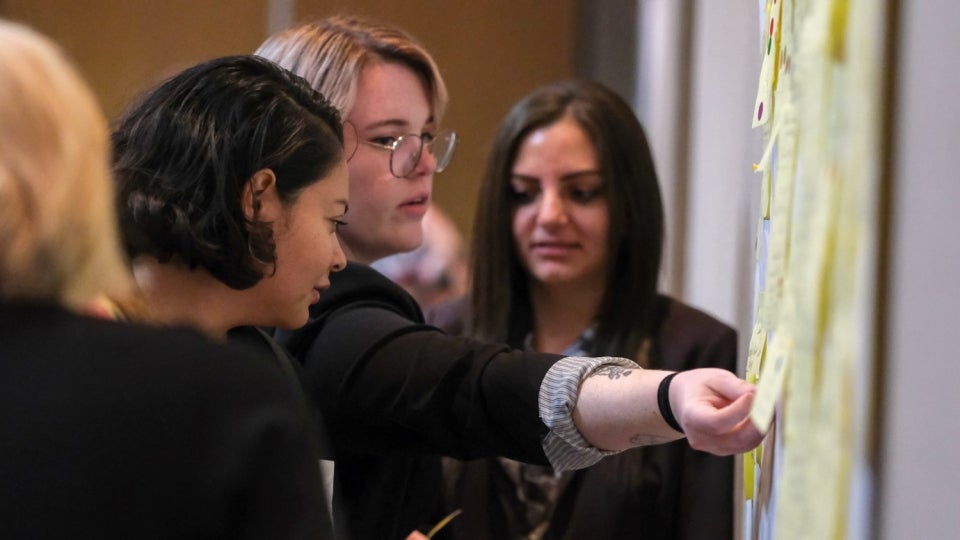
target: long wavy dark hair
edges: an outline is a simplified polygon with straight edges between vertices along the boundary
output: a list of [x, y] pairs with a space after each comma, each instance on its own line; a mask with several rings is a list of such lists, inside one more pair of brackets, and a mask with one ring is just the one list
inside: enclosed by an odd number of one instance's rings
[[519, 147], [530, 133], [568, 117], [574, 119], [594, 145], [607, 192], [610, 222], [608, 244], [611, 262], [607, 272], [605, 293], [596, 316], [596, 333], [586, 352], [593, 355], [618, 355], [642, 360], [641, 351], [645, 340], [651, 336], [663, 242], [663, 212], [661, 196], [652, 156], [642, 127], [630, 106], [609, 88], [594, 82], [572, 80], [554, 83], [540, 88], [527, 96], [514, 106], [500, 126], [481, 186], [473, 233], [470, 331], [478, 337], [519, 346], [532, 327], [532, 314], [528, 285], [529, 276], [520, 263], [515, 249], [511, 225], [515, 207], [509, 182]]

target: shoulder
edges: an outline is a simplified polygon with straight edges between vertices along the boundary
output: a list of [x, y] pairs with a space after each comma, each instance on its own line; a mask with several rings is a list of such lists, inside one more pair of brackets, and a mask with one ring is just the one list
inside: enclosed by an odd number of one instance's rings
[[[252, 403], [265, 399], [287, 401], [282, 394], [288, 393], [280, 373], [261, 356], [236, 346], [214, 341], [189, 328], [163, 328], [76, 315], [60, 308], [48, 306], [19, 310], [16, 334], [0, 329], [0, 341], [4, 341], [4, 355], [9, 357], [10, 365], [18, 364], [17, 369], [30, 373], [38, 385], [69, 381], [64, 391], [83, 392], [85, 388], [97, 388], [99, 393], [117, 400], [130, 399], [142, 404], [164, 403], [177, 408], [202, 401], [221, 406], [242, 401]], [[130, 388], [138, 388], [137, 394], [130, 394]]]
[[376, 270], [366, 265], [355, 263], [348, 263], [345, 270], [330, 275], [331, 287], [322, 293], [320, 302], [311, 307], [311, 317], [316, 316], [334, 309], [355, 304], [378, 304], [420, 321], [424, 320], [419, 306], [412, 296], [401, 287]]
[[459, 297], [459, 298], [448, 300], [440, 303], [428, 309], [425, 314], [426, 323], [441, 329], [451, 335], [463, 335], [466, 329], [467, 321], [469, 317], [470, 307], [467, 297]]
[[304, 327], [293, 331], [279, 330], [274, 333], [275, 339], [295, 357], [302, 361], [319, 337], [332, 322], [352, 318], [363, 310], [364, 326], [370, 331], [351, 325], [352, 333], [368, 336], [375, 334], [375, 329], [383, 326], [394, 327], [398, 321], [404, 324], [422, 324], [424, 320], [422, 311], [411, 295], [384, 275], [369, 266], [356, 263], [349, 263], [344, 270], [331, 274], [331, 287], [322, 293], [320, 301], [310, 307], [310, 319]]
[[736, 366], [737, 332], [734, 328], [700, 309], [664, 295], [660, 295], [657, 300], [656, 319], [656, 338], [659, 355], [665, 369], [686, 369], [694, 367], [722, 367], [733, 370]]

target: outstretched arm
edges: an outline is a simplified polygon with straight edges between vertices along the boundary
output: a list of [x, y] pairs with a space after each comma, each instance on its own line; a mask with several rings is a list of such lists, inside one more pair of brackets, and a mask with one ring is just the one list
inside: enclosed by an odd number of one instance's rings
[[672, 372], [654, 370], [632, 369], [615, 366], [604, 366], [590, 374], [581, 385], [573, 415], [574, 423], [586, 440], [597, 448], [616, 451], [633, 447], [668, 442], [686, 436], [692, 448], [720, 455], [740, 453], [750, 450], [760, 443], [762, 436], [750, 422], [748, 416], [754, 393], [754, 386], [725, 370], [714, 368], [695, 369], [678, 373], [669, 384], [669, 400], [673, 413], [683, 430], [681, 434], [668, 425], [661, 415], [657, 400], [657, 392], [661, 381]]

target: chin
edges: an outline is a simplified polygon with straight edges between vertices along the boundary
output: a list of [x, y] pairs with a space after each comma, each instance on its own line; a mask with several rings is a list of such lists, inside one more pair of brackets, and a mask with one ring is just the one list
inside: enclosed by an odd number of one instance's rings
[[395, 245], [394, 254], [412, 251], [420, 247], [423, 242], [423, 238], [422, 231], [420, 230], [418, 225], [417, 233], [404, 235], [398, 239]]
[[291, 315], [278, 322], [274, 327], [287, 330], [295, 330], [304, 326], [308, 322], [309, 316], [309, 309], [305, 308], [296, 315]]
[[530, 274], [539, 282], [546, 284], [560, 284], [576, 280], [581, 276], [564, 267], [551, 266], [549, 267], [537, 268]]

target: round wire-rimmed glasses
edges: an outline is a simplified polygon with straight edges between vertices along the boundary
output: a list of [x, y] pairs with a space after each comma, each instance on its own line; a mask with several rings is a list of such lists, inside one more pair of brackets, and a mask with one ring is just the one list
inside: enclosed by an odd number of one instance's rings
[[434, 172], [440, 173], [449, 165], [456, 147], [458, 138], [454, 130], [444, 129], [434, 134], [427, 133], [402, 135], [389, 144], [381, 144], [373, 141], [361, 140], [365, 144], [391, 152], [389, 165], [391, 173], [398, 178], [404, 178], [410, 175], [415, 169], [420, 160], [423, 149], [426, 148], [434, 158], [436, 162]]

